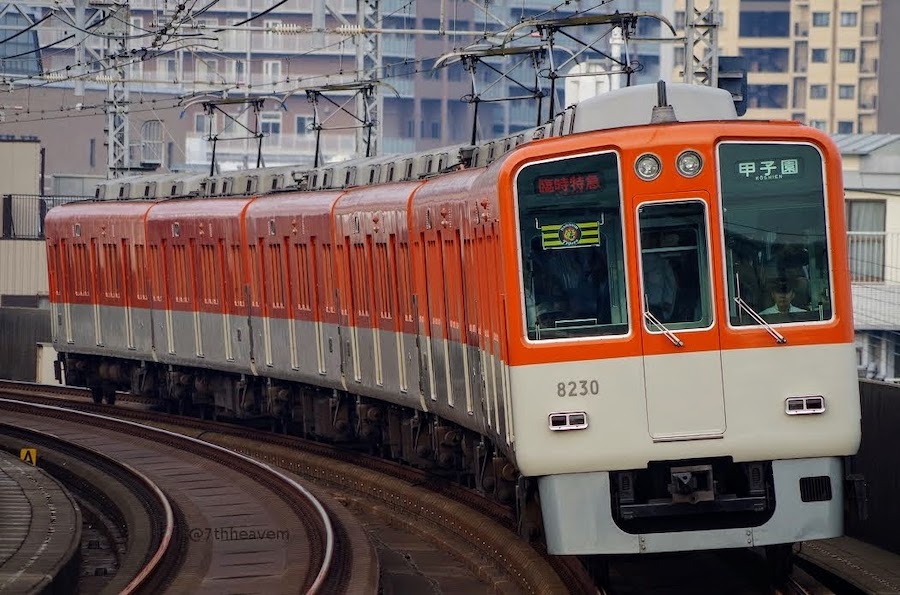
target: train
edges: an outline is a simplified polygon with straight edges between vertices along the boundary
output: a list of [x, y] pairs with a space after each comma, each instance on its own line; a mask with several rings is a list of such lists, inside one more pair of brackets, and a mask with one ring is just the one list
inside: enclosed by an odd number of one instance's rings
[[840, 155], [829, 135], [796, 122], [740, 120], [727, 90], [662, 82], [618, 89], [568, 107], [542, 126], [488, 142], [317, 166], [263, 168], [216, 174], [155, 174], [110, 180], [97, 187], [95, 200], [58, 205], [45, 219], [53, 339], [65, 383], [89, 387], [95, 401], [113, 403], [117, 389], [147, 396], [172, 409], [241, 420], [352, 446], [440, 473], [516, 507], [522, 535], [542, 540], [551, 554], [588, 556], [764, 546], [774, 559], [786, 559], [794, 542], [838, 536], [844, 530], [845, 460], [860, 444], [860, 416], [847, 259]]

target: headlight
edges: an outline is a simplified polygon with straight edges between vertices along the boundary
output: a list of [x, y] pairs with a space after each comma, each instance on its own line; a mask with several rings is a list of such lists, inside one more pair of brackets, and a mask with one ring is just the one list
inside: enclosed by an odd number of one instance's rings
[[678, 172], [683, 176], [689, 178], [698, 175], [702, 169], [702, 158], [697, 152], [690, 150], [681, 153], [677, 158], [676, 164]]
[[640, 156], [635, 163], [635, 170], [638, 176], [645, 181], [649, 181], [655, 179], [660, 174], [661, 168], [660, 160], [654, 155], [649, 153]]

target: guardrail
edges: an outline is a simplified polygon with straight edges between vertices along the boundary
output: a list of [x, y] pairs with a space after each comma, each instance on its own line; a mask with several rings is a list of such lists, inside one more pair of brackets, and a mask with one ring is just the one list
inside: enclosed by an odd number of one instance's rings
[[44, 239], [44, 220], [47, 212], [52, 208], [61, 204], [76, 201], [94, 199], [90, 196], [6, 194], [0, 197], [0, 238], [9, 239]]

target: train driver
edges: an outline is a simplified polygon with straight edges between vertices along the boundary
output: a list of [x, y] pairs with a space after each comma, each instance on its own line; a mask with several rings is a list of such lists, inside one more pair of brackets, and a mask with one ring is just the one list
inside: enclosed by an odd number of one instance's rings
[[772, 306], [761, 311], [760, 314], [764, 315], [773, 314], [781, 314], [801, 312], [807, 311], [791, 304], [795, 297], [794, 284], [795, 283], [785, 278], [779, 278], [773, 283], [771, 293], [774, 303]]

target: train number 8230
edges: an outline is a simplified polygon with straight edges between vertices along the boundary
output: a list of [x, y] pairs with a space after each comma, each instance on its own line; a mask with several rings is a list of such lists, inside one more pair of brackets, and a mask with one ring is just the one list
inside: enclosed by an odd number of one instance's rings
[[557, 396], [562, 397], [593, 396], [599, 395], [600, 391], [600, 382], [596, 379], [585, 380], [578, 380], [562, 381], [557, 383]]

